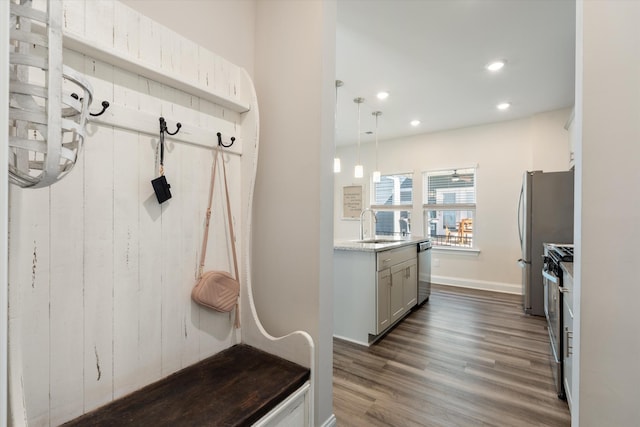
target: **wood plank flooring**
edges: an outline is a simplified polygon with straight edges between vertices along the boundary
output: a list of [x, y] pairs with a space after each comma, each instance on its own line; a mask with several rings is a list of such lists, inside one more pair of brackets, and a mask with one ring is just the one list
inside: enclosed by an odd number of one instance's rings
[[368, 348], [334, 338], [334, 411], [339, 427], [386, 426], [400, 427], [409, 426], [571, 426], [567, 403], [557, 398], [549, 362], [550, 352], [545, 318], [525, 316], [520, 306], [521, 296], [441, 286], [433, 286], [430, 300], [413, 312], [376, 344]]

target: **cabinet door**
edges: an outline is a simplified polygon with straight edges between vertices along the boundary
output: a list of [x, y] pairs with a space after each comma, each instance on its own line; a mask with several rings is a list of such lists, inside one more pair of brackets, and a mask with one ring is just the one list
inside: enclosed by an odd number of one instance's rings
[[404, 278], [405, 272], [404, 263], [402, 263], [391, 267], [390, 301], [391, 323], [392, 323], [399, 319], [405, 313], [404, 296]]
[[377, 281], [377, 304], [376, 327], [375, 335], [379, 334], [385, 330], [390, 324], [390, 296], [391, 276], [391, 272], [389, 268], [378, 272]]
[[413, 308], [417, 303], [417, 263], [415, 260], [404, 262], [405, 272], [403, 286], [403, 290], [404, 296], [403, 300], [405, 308], [407, 311]]

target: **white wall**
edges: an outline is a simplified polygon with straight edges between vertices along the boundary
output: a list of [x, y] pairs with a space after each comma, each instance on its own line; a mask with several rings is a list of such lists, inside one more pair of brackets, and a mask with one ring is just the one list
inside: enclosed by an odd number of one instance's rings
[[310, 333], [316, 344], [316, 425], [321, 425], [332, 416], [332, 239], [332, 174], [335, 36], [335, 2], [331, 1], [283, 1], [257, 2], [255, 82], [261, 112], [260, 153], [254, 203], [253, 287], [258, 313], [266, 329], [274, 335], [281, 335], [296, 329], [303, 329]]
[[581, 192], [576, 200], [581, 210], [581, 226], [577, 231], [580, 235], [581, 244], [575, 266], [579, 270], [580, 312], [579, 408], [574, 426], [636, 426], [640, 421], [638, 385], [640, 381], [640, 339], [637, 310], [640, 293], [638, 266], [640, 225], [640, 169], [637, 164], [640, 157], [640, 32], [640, 2], [584, 1], [577, 6], [583, 10], [582, 69], [582, 86], [576, 89], [582, 99], [582, 147], [577, 159], [576, 176]]
[[233, 63], [246, 69], [252, 77], [254, 70], [255, 1], [219, 0], [212, 1], [194, 0], [122, 0], [123, 3], [171, 29]]
[[[521, 292], [521, 271], [515, 260], [521, 258], [517, 226], [517, 206], [523, 171], [539, 169], [549, 171], [567, 170], [569, 162], [568, 133], [563, 127], [570, 115], [570, 108], [535, 115], [530, 118], [477, 126], [389, 141], [379, 142], [379, 168], [383, 174], [414, 172], [414, 207], [411, 214], [412, 232], [417, 235], [423, 235], [422, 204], [422, 172], [427, 170], [453, 168], [477, 165], [477, 205], [474, 238], [480, 251], [479, 255], [434, 251], [432, 274], [435, 282], [515, 293]], [[342, 173], [336, 174], [334, 194], [335, 239], [357, 239], [359, 232], [359, 221], [342, 220], [342, 188], [346, 185], [365, 185], [366, 207], [369, 203], [370, 187], [368, 180], [375, 161], [375, 144], [368, 142], [361, 145], [361, 159], [365, 167], [365, 179], [354, 179], [353, 172], [357, 151], [355, 145], [339, 147], [336, 154], [342, 161]]]

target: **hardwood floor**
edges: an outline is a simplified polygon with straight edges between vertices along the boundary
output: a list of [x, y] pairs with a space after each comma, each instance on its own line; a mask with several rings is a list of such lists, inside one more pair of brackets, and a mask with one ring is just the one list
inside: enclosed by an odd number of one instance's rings
[[545, 318], [526, 316], [522, 313], [519, 296], [433, 285], [430, 300], [412, 313], [377, 343], [368, 348], [334, 338], [334, 410], [338, 426], [391, 426], [395, 427], [414, 426], [570, 426], [570, 417], [567, 404], [556, 396], [549, 362], [550, 352]]

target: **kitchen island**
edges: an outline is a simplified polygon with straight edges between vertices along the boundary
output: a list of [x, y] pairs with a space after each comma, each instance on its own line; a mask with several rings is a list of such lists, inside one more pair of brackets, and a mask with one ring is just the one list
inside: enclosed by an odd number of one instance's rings
[[394, 238], [378, 237], [365, 240], [342, 240], [334, 242], [334, 337], [369, 346], [383, 336], [386, 331], [405, 317], [417, 303], [417, 287], [418, 283], [417, 264], [417, 245], [429, 238], [417, 237]]

